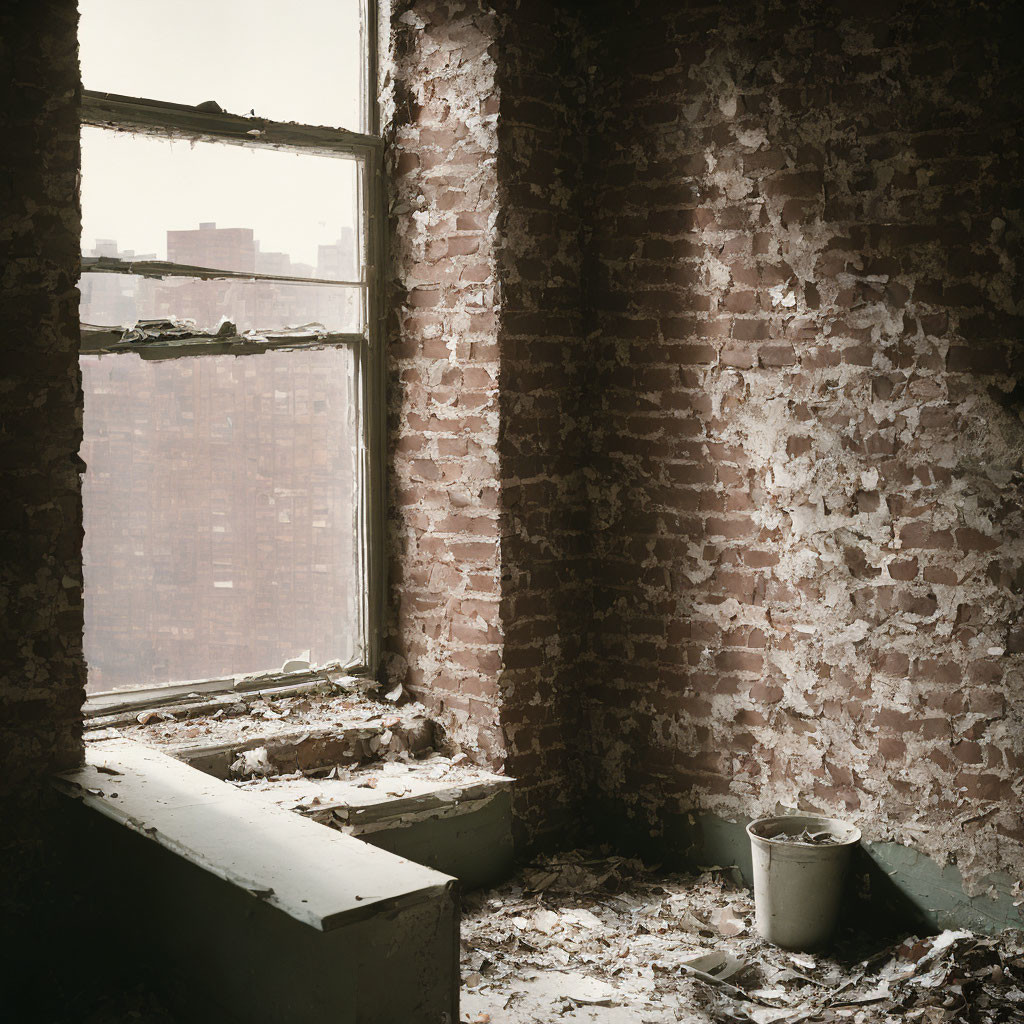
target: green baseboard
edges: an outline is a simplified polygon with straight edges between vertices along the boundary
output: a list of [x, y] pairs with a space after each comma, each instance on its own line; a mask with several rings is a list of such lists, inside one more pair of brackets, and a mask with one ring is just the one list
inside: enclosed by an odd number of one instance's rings
[[[852, 867], [853, 914], [889, 922], [894, 929], [919, 930], [969, 929], [992, 935], [1009, 927], [1024, 928], [1024, 907], [1014, 906], [1013, 878], [1002, 872], [983, 878], [979, 895], [969, 896], [964, 890], [961, 873], [955, 864], [941, 865], [917, 849], [892, 842], [862, 842]], [[734, 868], [747, 886], [752, 885], [752, 865], [749, 840], [744, 828], [751, 818], [730, 821], [710, 813], [694, 811], [665, 817], [655, 833], [637, 823], [620, 821], [618, 835], [621, 846], [672, 869], [689, 870], [711, 867]]]
[[478, 808], [459, 814], [444, 816], [421, 815], [419, 819], [410, 823], [399, 822], [378, 830], [355, 833], [359, 839], [425, 866], [439, 870], [458, 878], [463, 891], [500, 884], [514, 872], [511, 796], [510, 787], [498, 791]]

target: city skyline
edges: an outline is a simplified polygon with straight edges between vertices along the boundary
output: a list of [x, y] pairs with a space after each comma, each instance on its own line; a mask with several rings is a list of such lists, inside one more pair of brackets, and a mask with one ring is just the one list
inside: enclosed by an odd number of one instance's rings
[[[145, 260], [175, 262], [193, 266], [207, 266], [212, 269], [250, 271], [258, 273], [329, 278], [354, 281], [359, 275], [354, 229], [342, 225], [335, 243], [317, 245], [317, 264], [311, 264], [293, 260], [291, 253], [277, 250], [264, 250], [252, 227], [221, 227], [215, 222], [199, 222], [195, 228], [165, 229], [165, 244], [163, 256], [158, 251], [142, 252], [129, 248], [122, 249], [116, 238], [94, 237], [92, 249], [83, 248], [82, 255], [88, 257], [104, 257], [135, 261]], [[192, 262], [173, 250], [172, 237], [185, 241], [184, 237], [210, 230], [221, 232], [249, 232], [256, 257], [254, 266], [231, 266], [219, 261], [203, 264]]]
[[85, 402], [81, 456], [87, 467], [83, 480], [85, 648], [90, 692], [275, 669], [308, 649], [313, 663], [350, 660], [358, 655], [357, 608], [356, 446], [351, 431], [353, 361], [348, 348], [299, 352], [270, 352], [243, 358], [216, 355], [152, 362], [129, 355], [80, 357]]
[[[85, 272], [81, 277], [81, 321], [94, 326], [129, 327], [139, 320], [165, 316], [195, 320], [199, 327], [215, 328], [224, 316], [241, 329], [274, 329], [316, 321], [329, 329], [350, 330], [359, 328], [359, 303], [356, 289], [273, 282], [179, 278], [154, 279], [124, 275]], [[166, 229], [164, 255], [168, 262], [224, 270], [312, 278], [355, 279], [358, 275], [358, 256], [355, 230], [342, 226], [335, 242], [317, 245], [315, 264], [294, 261], [289, 252], [263, 250], [253, 227], [218, 227], [216, 222], [200, 222], [197, 228]], [[160, 254], [120, 248], [117, 238], [95, 238], [92, 250], [83, 255], [133, 260], [160, 259]]]
[[87, 126], [82, 129], [82, 239], [116, 239], [121, 249], [164, 255], [169, 230], [193, 230], [202, 223], [251, 228], [264, 251], [288, 253], [293, 262], [316, 265], [318, 245], [335, 244], [346, 228], [356, 234], [360, 221], [359, 192], [360, 160], [198, 142], [193, 145], [179, 140], [120, 134]]

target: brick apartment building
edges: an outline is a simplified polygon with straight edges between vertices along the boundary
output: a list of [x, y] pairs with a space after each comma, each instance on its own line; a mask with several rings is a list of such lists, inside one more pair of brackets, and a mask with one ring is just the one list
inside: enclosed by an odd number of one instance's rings
[[155, 362], [121, 356], [86, 356], [81, 359], [85, 405], [84, 477], [86, 622], [85, 645], [91, 691], [278, 668], [307, 649], [316, 664], [352, 655], [348, 629], [355, 616], [353, 458], [348, 351], [329, 350], [303, 353], [269, 353], [252, 357], [216, 356]]

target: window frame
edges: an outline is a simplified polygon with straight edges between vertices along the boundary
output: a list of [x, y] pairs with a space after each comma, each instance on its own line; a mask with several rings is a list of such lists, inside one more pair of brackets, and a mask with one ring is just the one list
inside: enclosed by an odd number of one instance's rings
[[[143, 707], [164, 706], [218, 693], [292, 692], [347, 678], [374, 678], [379, 663], [386, 564], [384, 552], [384, 288], [386, 221], [383, 154], [376, 86], [378, 14], [376, 0], [361, 0], [364, 63], [360, 82], [363, 131], [274, 121], [146, 98], [82, 90], [80, 126], [162, 138], [274, 149], [319, 156], [355, 158], [363, 162], [360, 220], [365, 241], [365, 280], [330, 284], [357, 284], [365, 290], [363, 332], [270, 338], [256, 342], [235, 337], [196, 336], [185, 339], [123, 342], [119, 332], [82, 329], [79, 354], [161, 359], [230, 354], [258, 358], [264, 351], [350, 347], [353, 352], [360, 407], [358, 466], [359, 575], [362, 582], [358, 632], [362, 639], [363, 659], [358, 663], [284, 674], [274, 670], [200, 681], [174, 682], [87, 694], [84, 709], [86, 717], [105, 716]], [[162, 278], [179, 276], [253, 280], [290, 280], [278, 275], [210, 270], [200, 274], [187, 274], [185, 269], [163, 261], [130, 262], [107, 258], [82, 256], [82, 272]]]

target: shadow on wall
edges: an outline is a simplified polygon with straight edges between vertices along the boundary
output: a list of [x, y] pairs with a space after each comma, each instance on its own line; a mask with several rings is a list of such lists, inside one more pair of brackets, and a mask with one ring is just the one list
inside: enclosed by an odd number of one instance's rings
[[644, 833], [689, 808], [734, 818], [799, 807], [851, 819], [872, 839], [905, 839], [937, 860], [955, 857], [968, 885], [1000, 867], [1019, 878], [1024, 861], [1021, 795], [1013, 784], [1024, 766], [1024, 598], [1024, 427], [1021, 420], [1021, 239], [1019, 31], [1010, 27], [1010, 5], [839, 5], [765, 3], [685, 10], [649, 5], [602, 17], [589, 109], [587, 327], [598, 342], [591, 490], [595, 611], [587, 701], [594, 785], [606, 810]]

